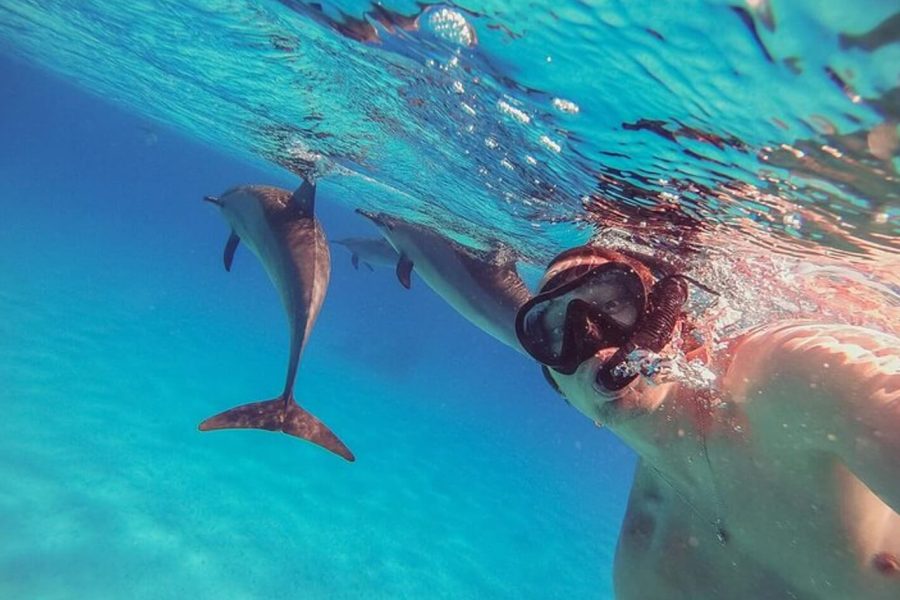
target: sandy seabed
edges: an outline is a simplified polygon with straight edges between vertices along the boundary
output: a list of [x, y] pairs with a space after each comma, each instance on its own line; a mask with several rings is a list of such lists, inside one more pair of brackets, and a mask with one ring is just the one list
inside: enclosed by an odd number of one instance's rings
[[399, 382], [347, 364], [311, 343], [298, 385], [298, 397], [351, 445], [359, 460], [352, 465], [306, 443], [266, 432], [198, 432], [195, 425], [206, 415], [239, 403], [275, 396], [283, 380], [281, 345], [240, 321], [224, 328], [220, 310], [194, 314], [196, 295], [152, 297], [153, 282], [116, 294], [106, 293], [109, 273], [89, 281], [69, 268], [5, 269], [0, 311], [4, 316], [0, 349], [0, 402], [5, 412], [0, 424], [0, 598], [609, 598], [609, 565], [619, 522], [602, 518], [604, 499], [600, 497], [589, 515], [568, 490], [579, 484], [516, 444], [515, 432], [502, 422], [473, 421], [473, 415], [454, 405], [454, 398], [477, 390], [473, 382], [436, 384], [424, 398], [423, 373]]

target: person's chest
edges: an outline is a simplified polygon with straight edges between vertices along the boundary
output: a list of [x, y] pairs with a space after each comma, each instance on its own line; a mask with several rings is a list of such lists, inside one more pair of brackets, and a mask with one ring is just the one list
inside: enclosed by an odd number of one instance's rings
[[[622, 530], [616, 564], [616, 578], [623, 588], [636, 590], [625, 598], [679, 597], [671, 590], [686, 590], [684, 598], [720, 598], [724, 581], [732, 590], [727, 597], [804, 598], [900, 598], [900, 577], [886, 576], [873, 567], [884, 553], [900, 557], [900, 519], [830, 454], [809, 449], [803, 438], [820, 434], [798, 419], [769, 424], [743, 412], [741, 406], [717, 407], [718, 414], [704, 425], [702, 436], [687, 421], [664, 443], [664, 463], [652, 468], [645, 463], [638, 469]], [[745, 597], [736, 592], [734, 585], [746, 590]]]
[[723, 528], [728, 532], [729, 542], [770, 570], [780, 574], [799, 589], [820, 598], [900, 598], [900, 577], [886, 577], [875, 568], [878, 555], [884, 552], [900, 557], [900, 518], [851, 473], [834, 455], [826, 451], [811, 449], [806, 437], [828, 433], [814, 430], [801, 419], [770, 422], [749, 415], [738, 420], [743, 424], [738, 435], [712, 436], [706, 441], [715, 496], [721, 508]]
[[737, 600], [765, 598], [773, 600], [797, 600], [805, 597], [777, 572], [749, 553], [737, 543], [725, 520], [719, 522], [716, 515], [700, 510], [696, 504], [699, 494], [685, 494], [675, 489], [657, 470], [642, 463], [637, 470], [619, 540], [615, 563], [616, 600], [710, 600], [722, 598]]

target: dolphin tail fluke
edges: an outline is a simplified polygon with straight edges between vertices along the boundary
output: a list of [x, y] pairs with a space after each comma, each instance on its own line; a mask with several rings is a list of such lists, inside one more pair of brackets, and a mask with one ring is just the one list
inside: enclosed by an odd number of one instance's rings
[[279, 397], [272, 400], [258, 402], [242, 405], [216, 415], [205, 420], [199, 426], [200, 431], [207, 431], [221, 429], [261, 429], [271, 431], [279, 431], [314, 443], [352, 462], [356, 458], [346, 446], [324, 423], [298, 405], [292, 398]]

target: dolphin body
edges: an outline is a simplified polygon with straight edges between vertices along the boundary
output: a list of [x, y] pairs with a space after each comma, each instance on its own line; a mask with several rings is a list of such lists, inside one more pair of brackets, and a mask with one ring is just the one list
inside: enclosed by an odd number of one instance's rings
[[396, 274], [401, 284], [408, 289], [411, 284], [411, 273], [414, 267], [426, 284], [465, 318], [496, 339], [519, 352], [524, 353], [518, 341], [514, 326], [517, 310], [532, 296], [516, 271], [514, 255], [504, 247], [490, 252], [480, 252], [465, 247], [426, 227], [384, 214], [357, 210], [357, 212], [373, 221], [400, 256], [396, 266]]
[[281, 395], [274, 399], [242, 405], [209, 418], [198, 425], [201, 431], [233, 428], [260, 429], [283, 432], [315, 443], [350, 461], [354, 460], [353, 454], [327, 426], [297, 404], [293, 394], [294, 382], [301, 355], [324, 299], [330, 276], [330, 254], [323, 230], [314, 215], [315, 185], [305, 180], [295, 192], [265, 186], [244, 186], [231, 189], [218, 198], [207, 196], [205, 200], [218, 205], [231, 230], [224, 252], [224, 266], [230, 272], [236, 249], [242, 240], [259, 259], [281, 298], [291, 330], [290, 354], [285, 386]]
[[399, 256], [395, 249], [383, 238], [346, 238], [338, 240], [332, 242], [346, 247], [351, 253], [351, 262], [354, 268], [358, 270], [360, 262], [366, 265], [370, 270], [374, 270], [374, 266], [388, 266], [393, 267], [397, 263]]

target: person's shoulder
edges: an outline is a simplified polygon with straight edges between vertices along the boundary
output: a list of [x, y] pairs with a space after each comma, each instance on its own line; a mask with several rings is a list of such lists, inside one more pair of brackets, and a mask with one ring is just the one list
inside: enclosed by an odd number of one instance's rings
[[786, 320], [763, 325], [748, 331], [731, 342], [731, 351], [736, 354], [741, 353], [799, 354], [820, 353], [842, 354], [849, 359], [860, 358], [872, 358], [886, 356], [897, 356], [900, 351], [900, 339], [893, 334], [857, 325], [824, 322], [812, 320]]
[[900, 340], [892, 334], [860, 326], [804, 320], [793, 320], [774, 323], [754, 329], [735, 339], [729, 349], [728, 364], [724, 379], [726, 387], [733, 396], [772, 395], [775, 387], [789, 381], [796, 390], [798, 384], [808, 390], [807, 397], [817, 396], [828, 393], [836, 397], [858, 396], [885, 386], [895, 387], [900, 377]]

